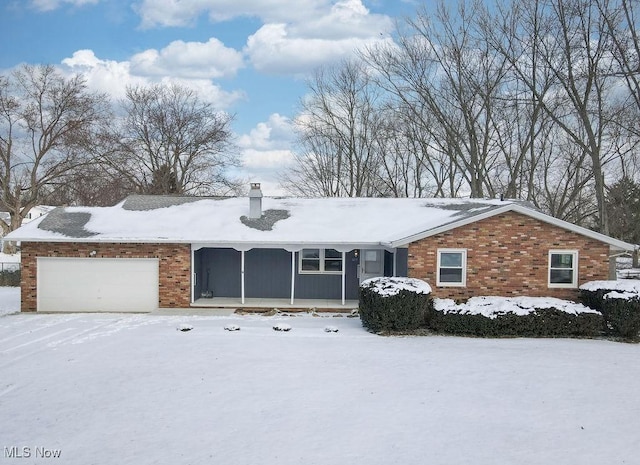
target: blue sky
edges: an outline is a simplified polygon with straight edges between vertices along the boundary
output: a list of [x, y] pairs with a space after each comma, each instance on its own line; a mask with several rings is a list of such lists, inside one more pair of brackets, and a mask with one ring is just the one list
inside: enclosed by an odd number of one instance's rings
[[304, 79], [318, 66], [331, 64], [349, 56], [358, 48], [388, 39], [396, 21], [415, 12], [416, 2], [412, 0], [29, 0], [5, 0], [0, 7], [0, 68], [4, 73], [23, 63], [56, 65], [65, 73], [83, 73], [91, 89], [109, 94], [115, 99], [121, 98], [127, 85], [143, 85], [162, 81], [177, 82], [196, 89], [202, 98], [235, 115], [234, 128], [244, 168], [237, 174], [248, 180], [263, 182], [267, 194], [278, 193], [277, 173], [291, 161], [293, 136], [292, 121], [306, 90]]

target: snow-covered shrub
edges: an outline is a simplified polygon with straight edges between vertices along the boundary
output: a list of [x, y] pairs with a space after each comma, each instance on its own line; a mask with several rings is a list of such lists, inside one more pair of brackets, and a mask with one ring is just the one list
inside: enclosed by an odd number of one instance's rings
[[601, 280], [599, 281], [590, 281], [580, 286], [580, 300], [586, 305], [601, 312], [604, 302], [604, 297], [611, 292], [617, 292], [640, 297], [640, 280]]
[[631, 340], [637, 339], [640, 332], [640, 281], [594, 281], [586, 283], [579, 288], [582, 301], [587, 305], [603, 313], [606, 328], [609, 334]]
[[538, 337], [558, 337], [562, 336], [587, 337], [600, 335], [603, 325], [603, 318], [600, 313], [583, 305], [554, 298], [504, 297], [475, 297], [462, 304], [456, 304], [452, 299], [434, 299], [434, 310], [430, 319], [430, 328], [435, 331], [447, 334], [466, 335], [485, 337], [519, 336]]
[[360, 286], [359, 299], [359, 313], [363, 326], [372, 332], [413, 330], [425, 325], [427, 316], [430, 312], [431, 302], [430, 294], [431, 288], [426, 282], [413, 278], [389, 277], [379, 277], [363, 281]]
[[21, 273], [19, 269], [9, 269], [7, 270], [0, 271], [0, 286], [15, 287], [20, 286]]
[[283, 323], [279, 323], [275, 325], [274, 324], [273, 329], [275, 331], [289, 332], [292, 328], [289, 324]]
[[615, 336], [621, 337], [627, 340], [637, 340], [640, 332], [640, 298], [637, 294], [633, 294], [622, 292], [612, 291], [604, 295], [604, 301], [602, 310], [608, 330]]

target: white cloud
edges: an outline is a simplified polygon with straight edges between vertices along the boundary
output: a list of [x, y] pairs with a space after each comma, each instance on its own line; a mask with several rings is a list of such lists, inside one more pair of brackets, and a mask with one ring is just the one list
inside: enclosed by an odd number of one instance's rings
[[285, 165], [289, 164], [292, 160], [292, 152], [289, 150], [272, 150], [262, 151], [251, 149], [243, 151], [243, 167], [251, 171], [260, 170], [264, 170], [271, 171], [280, 169]]
[[[189, 24], [202, 15], [207, 13], [212, 21], [221, 21], [248, 16], [257, 18], [263, 23], [256, 32], [248, 37], [244, 51], [248, 59], [256, 70], [272, 74], [288, 74], [305, 75], [318, 66], [337, 62], [351, 55], [358, 49], [383, 41], [389, 41], [388, 34], [393, 28], [393, 22], [389, 16], [371, 13], [361, 0], [297, 0], [293, 6], [291, 0], [143, 0], [137, 7], [143, 27], [166, 26], [181, 26]], [[181, 52], [191, 56], [190, 61], [205, 73], [219, 72], [220, 66], [237, 70], [237, 57], [232, 53], [221, 64], [208, 62], [204, 57], [206, 48], [224, 46], [210, 41], [206, 44], [193, 45], [187, 54], [184, 45], [170, 46], [160, 52], [150, 50], [139, 55], [135, 65], [149, 73], [160, 72], [177, 63]], [[202, 63], [194, 59], [196, 55], [201, 57]], [[195, 69], [187, 68], [187, 72], [194, 73]]]
[[243, 93], [238, 91], [232, 92], [225, 91], [208, 79], [182, 77], [179, 72], [176, 76], [168, 74], [162, 77], [153, 77], [138, 75], [133, 72], [129, 61], [102, 60], [95, 56], [94, 52], [90, 50], [79, 50], [74, 53], [72, 57], [64, 59], [62, 63], [70, 73], [78, 73], [84, 76], [89, 87], [93, 90], [106, 93], [113, 98], [117, 99], [124, 98], [126, 87], [132, 85], [146, 85], [159, 82], [176, 83], [194, 89], [203, 100], [210, 102], [217, 108], [223, 111], [236, 101], [244, 97]]
[[29, 5], [36, 10], [44, 12], [48, 11], [52, 11], [64, 5], [68, 5], [72, 6], [79, 7], [86, 5], [93, 5], [99, 3], [100, 0], [30, 0]]
[[316, 38], [296, 37], [290, 34], [288, 28], [285, 24], [270, 24], [264, 26], [248, 39], [246, 51], [252, 64], [257, 70], [273, 74], [306, 74], [321, 65], [335, 63], [354, 54], [356, 50], [382, 42], [387, 42], [391, 40], [378, 37], [364, 38], [353, 37], [335, 40], [323, 38]]
[[62, 60], [62, 64], [66, 66], [69, 72], [74, 73], [82, 74], [86, 80], [90, 89], [107, 94], [115, 99], [124, 98], [126, 87], [130, 85], [142, 85], [148, 82], [142, 77], [132, 75], [130, 71], [130, 66], [128, 61], [120, 62], [112, 60], [102, 60], [95, 56], [93, 50], [78, 50], [70, 57]]
[[393, 26], [392, 19], [385, 15], [371, 14], [360, 0], [341, 0], [332, 5], [328, 13], [291, 25], [289, 32], [293, 37], [308, 38], [318, 38], [330, 40], [340, 40], [357, 38], [369, 40], [378, 38], [387, 34]]
[[159, 51], [155, 49], [149, 49], [135, 55], [131, 58], [131, 71], [139, 75], [160, 76], [171, 75], [190, 78], [216, 78], [233, 76], [243, 65], [243, 58], [241, 53], [232, 48], [227, 47], [215, 37], [206, 42], [186, 42], [179, 40], [172, 42], [167, 46]]
[[238, 137], [238, 144], [241, 150], [242, 169], [239, 176], [253, 182], [262, 182], [265, 195], [280, 195], [284, 193], [280, 188], [278, 179], [280, 172], [292, 163], [294, 157], [291, 148], [295, 137], [293, 125], [291, 120], [278, 114], [272, 114], [266, 122], [259, 123], [248, 133]]
[[391, 41], [387, 33], [393, 28], [391, 17], [383, 15], [371, 14], [360, 0], [341, 0], [334, 3], [320, 14], [301, 21], [289, 23], [272, 23], [266, 24], [248, 38], [245, 50], [251, 63], [257, 70], [273, 74], [306, 74], [318, 66], [337, 62], [354, 54], [355, 51], [377, 43]]
[[269, 116], [268, 121], [259, 123], [247, 134], [243, 135], [238, 138], [238, 144], [241, 148], [249, 150], [267, 150], [288, 149], [295, 137], [294, 128], [290, 119], [284, 116], [275, 113]]
[[203, 14], [207, 14], [212, 21], [223, 21], [239, 17], [256, 17], [265, 22], [284, 22], [299, 21], [304, 18], [315, 17], [324, 9], [331, 4], [331, 0], [296, 0], [294, 6], [290, 0], [144, 0], [135, 8], [142, 20], [142, 27], [169, 26], [183, 26], [191, 24], [197, 18]]

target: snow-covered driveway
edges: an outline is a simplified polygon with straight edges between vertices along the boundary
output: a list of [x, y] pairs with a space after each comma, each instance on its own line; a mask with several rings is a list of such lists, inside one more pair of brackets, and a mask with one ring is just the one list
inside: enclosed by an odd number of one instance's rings
[[[595, 340], [476, 339], [449, 337], [378, 337], [363, 331], [358, 319], [326, 317], [231, 317], [73, 314], [69, 315], [11, 315], [0, 317], [0, 463], [129, 464], [439, 464], [587, 464], [640, 463], [640, 346]], [[61, 458], [35, 458], [36, 448], [61, 451]], [[291, 325], [291, 332], [276, 332], [271, 328], [280, 322]], [[30, 461], [8, 456], [24, 450], [31, 453]], [[195, 328], [187, 333], [175, 330], [182, 322]], [[228, 324], [240, 325], [240, 331], [224, 331]], [[336, 334], [323, 332], [326, 325], [340, 329]]]

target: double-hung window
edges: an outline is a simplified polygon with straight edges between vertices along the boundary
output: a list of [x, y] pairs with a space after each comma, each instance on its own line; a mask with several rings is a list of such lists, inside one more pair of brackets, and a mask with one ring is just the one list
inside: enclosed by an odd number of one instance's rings
[[549, 287], [554, 287], [559, 288], [563, 287], [568, 288], [573, 288], [577, 287], [578, 275], [578, 252], [574, 250], [549, 250]]
[[342, 253], [334, 249], [303, 249], [299, 254], [299, 273], [325, 273], [329, 274], [342, 272]]
[[455, 286], [462, 287], [466, 285], [466, 267], [467, 255], [465, 249], [438, 249], [437, 254], [437, 277], [436, 282], [437, 286]]

